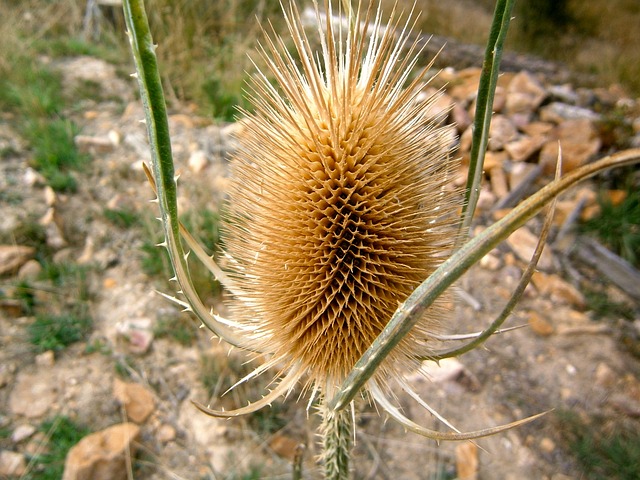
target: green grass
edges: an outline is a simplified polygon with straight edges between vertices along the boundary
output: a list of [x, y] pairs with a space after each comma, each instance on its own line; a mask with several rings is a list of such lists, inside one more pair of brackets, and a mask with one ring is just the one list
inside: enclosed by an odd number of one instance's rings
[[613, 302], [605, 292], [594, 290], [585, 290], [585, 296], [588, 310], [592, 311], [598, 319], [619, 317], [629, 321], [634, 321], [634, 311], [629, 305]]
[[582, 231], [595, 236], [606, 246], [636, 267], [640, 267], [640, 189], [628, 185], [626, 198], [618, 205], [614, 205], [604, 193], [598, 197], [601, 211], [598, 216], [582, 224]]
[[25, 475], [20, 479], [27, 480], [59, 480], [62, 476], [64, 469], [64, 464], [66, 456], [69, 450], [91, 431], [90, 430], [73, 422], [72, 420], [65, 416], [58, 416], [44, 422], [40, 425], [39, 430], [49, 437], [46, 447], [41, 454], [37, 455], [33, 458], [34, 464], [33, 468]]
[[622, 480], [634, 480], [640, 477], [640, 430], [635, 426], [623, 424], [623, 421], [605, 422], [603, 418], [593, 417], [584, 422], [576, 413], [569, 411], [563, 411], [556, 414], [560, 425], [558, 430], [564, 436], [569, 448], [581, 467], [584, 478], [595, 480], [615, 479]]
[[159, 318], [154, 329], [154, 336], [158, 338], [169, 338], [184, 346], [188, 346], [193, 344], [197, 338], [197, 333], [194, 321], [190, 318], [184, 315], [177, 315], [175, 316]]
[[107, 220], [117, 227], [124, 229], [128, 229], [136, 225], [139, 221], [139, 215], [134, 211], [127, 209], [104, 209], [103, 214]]
[[30, 144], [34, 154], [32, 162], [32, 166], [42, 174], [53, 189], [60, 192], [77, 192], [77, 182], [72, 172], [82, 169], [89, 161], [89, 156], [79, 153], [74, 142], [74, 137], [79, 131], [76, 125], [71, 121], [60, 118], [28, 120], [22, 129], [23, 135]]
[[30, 343], [35, 347], [36, 351], [41, 352], [49, 350], [60, 351], [72, 344], [87, 339], [92, 330], [92, 320], [89, 314], [88, 303], [90, 299], [90, 294], [87, 280], [88, 268], [71, 263], [53, 263], [45, 262], [37, 280], [39, 289], [44, 289], [47, 293], [46, 301], [38, 300], [34, 286], [25, 282], [15, 293], [21, 298], [27, 312], [35, 316], [34, 322], [28, 326], [28, 335]]
[[92, 330], [92, 319], [88, 316], [75, 315], [71, 313], [57, 315], [41, 314], [37, 315], [35, 321], [28, 327], [29, 339], [30, 343], [35, 346], [38, 352], [42, 352], [50, 350], [59, 351], [72, 344], [86, 339]]

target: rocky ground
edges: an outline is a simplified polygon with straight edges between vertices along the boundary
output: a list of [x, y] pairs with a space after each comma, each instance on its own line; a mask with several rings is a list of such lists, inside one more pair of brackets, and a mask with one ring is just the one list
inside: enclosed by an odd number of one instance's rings
[[[314, 478], [314, 418], [306, 413], [304, 399], [293, 398], [258, 415], [227, 421], [210, 418], [197, 411], [190, 401], [207, 402], [243, 373], [242, 358], [195, 326], [156, 290], [172, 292], [164, 274], [150, 271], [148, 245], [158, 241], [160, 228], [141, 164], [149, 159], [140, 103], [135, 98], [135, 85], [101, 60], [79, 56], [51, 66], [64, 72], [66, 88], [73, 89], [89, 81], [99, 85], [100, 96], [77, 103], [67, 114], [82, 127], [75, 144], [93, 160], [78, 176], [77, 193], [56, 194], [29, 164], [31, 152], [17, 134], [10, 115], [0, 116], [0, 146], [11, 151], [1, 162], [1, 230], [5, 244], [0, 251], [2, 298], [0, 302], [0, 478], [40, 478], [37, 454], [52, 448], [47, 442], [56, 427], [42, 432], [43, 420], [65, 416], [92, 432], [68, 456], [64, 479], [88, 478], [81, 473], [97, 462], [113, 461], [101, 478], [186, 479], [291, 478], [292, 461], [302, 455], [305, 478]], [[590, 216], [597, 214], [597, 187], [586, 183], [560, 199], [551, 243], [525, 296], [507, 324], [527, 327], [494, 337], [484, 348], [437, 366], [424, 364], [431, 381], [416, 373], [414, 388], [461, 431], [485, 428], [546, 411], [548, 415], [526, 426], [472, 443], [438, 445], [408, 432], [379, 416], [373, 407], [361, 404], [354, 463], [355, 479], [402, 478], [561, 479], [589, 477], [571, 445], [581, 438], [577, 426], [586, 424], [592, 444], [638, 428], [640, 413], [640, 295], [632, 280], [605, 279], [603, 273], [572, 255], [579, 239], [561, 228], [577, 215]], [[543, 79], [524, 71], [502, 75], [497, 95], [486, 169], [487, 182], [481, 197], [478, 230], [549, 180], [554, 167], [559, 139], [562, 144], [565, 172], [612, 151], [624, 143], [640, 145], [640, 101], [628, 98], [616, 89], [589, 90], [545, 83]], [[225, 187], [227, 161], [235, 146], [230, 134], [242, 132], [242, 124], [217, 125], [185, 108], [172, 111], [170, 120], [176, 164], [180, 175], [180, 207], [186, 215], [218, 211]], [[452, 334], [479, 330], [500, 312], [535, 246], [540, 221], [534, 220], [486, 257], [459, 282], [456, 306], [446, 327]], [[462, 182], [470, 141], [470, 125], [479, 70], [443, 71], [433, 86], [447, 85], [437, 108], [464, 163], [455, 182]], [[36, 311], [64, 312], [64, 307], [84, 302], [91, 324], [87, 335], [62, 350], [36, 349], [31, 332], [37, 315], [24, 306], [25, 283]], [[58, 284], [42, 272], [48, 268], [18, 232], [28, 231], [34, 223], [55, 263], [87, 277]], [[260, 387], [248, 385], [223, 397], [228, 408], [260, 396]], [[590, 296], [594, 290], [602, 292], [611, 307], [606, 318], [597, 318]], [[419, 423], [442, 429], [427, 413], [408, 401], [404, 410]], [[207, 300], [221, 310], [220, 296], [209, 284]], [[616, 137], [621, 129], [629, 134], [623, 139]], [[626, 319], [619, 309], [633, 313]]]

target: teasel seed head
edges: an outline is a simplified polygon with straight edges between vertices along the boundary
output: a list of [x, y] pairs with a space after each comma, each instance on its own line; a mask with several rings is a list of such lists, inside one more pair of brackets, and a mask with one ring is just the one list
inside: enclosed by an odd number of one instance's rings
[[[230, 214], [224, 230], [224, 241], [235, 272], [231, 277], [241, 293], [231, 306], [236, 321], [250, 327], [255, 349], [271, 355], [268, 363], [328, 396], [333, 393], [408, 295], [443, 262], [455, 242], [455, 214], [460, 205], [460, 195], [449, 186], [456, 163], [450, 156], [449, 141], [444, 129], [435, 123], [430, 112], [433, 101], [415, 101], [425, 82], [426, 69], [414, 79], [409, 78], [416, 61], [417, 45], [409, 40], [412, 25], [393, 14], [383, 29], [380, 10], [358, 8], [352, 25], [333, 26], [330, 5], [325, 1], [326, 19], [318, 13], [320, 52], [314, 52], [293, 2], [285, 15], [298, 60], [287, 52], [284, 40], [268, 34], [261, 52], [269, 71], [256, 77], [250, 96], [255, 108], [240, 139], [240, 148], [231, 163]], [[371, 381], [384, 388], [388, 378], [398, 377], [430, 354], [433, 333], [439, 331], [444, 311], [441, 303], [432, 307], [382, 364]]]

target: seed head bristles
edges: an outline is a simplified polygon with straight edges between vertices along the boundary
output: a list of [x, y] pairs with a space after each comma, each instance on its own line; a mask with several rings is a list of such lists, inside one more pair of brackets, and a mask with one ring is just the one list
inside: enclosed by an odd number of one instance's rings
[[[285, 18], [295, 49], [296, 61], [280, 37], [267, 34], [260, 51], [269, 71], [257, 75], [249, 96], [256, 109], [240, 139], [239, 151], [231, 163], [230, 214], [223, 233], [228, 255], [235, 261], [236, 273], [228, 275], [242, 298], [229, 306], [236, 322], [252, 326], [253, 349], [271, 355], [268, 363], [279, 368], [289, 386], [273, 390], [284, 393], [292, 382], [302, 381], [304, 389], [314, 387], [323, 397], [330, 396], [378, 335], [401, 302], [438, 267], [453, 246], [456, 226], [450, 218], [460, 206], [460, 195], [447, 186], [456, 162], [451, 159], [445, 130], [430, 121], [433, 101], [417, 102], [429, 66], [409, 81], [417, 60], [418, 44], [410, 39], [413, 21], [410, 15], [404, 20], [394, 11], [384, 29], [381, 9], [356, 7], [353, 22], [333, 24], [331, 5], [325, 1], [326, 16], [315, 5], [320, 52], [314, 51], [294, 2], [285, 11]], [[387, 379], [401, 376], [417, 367], [416, 358], [427, 358], [444, 312], [442, 302], [431, 309], [380, 368], [372, 381], [386, 391]]]

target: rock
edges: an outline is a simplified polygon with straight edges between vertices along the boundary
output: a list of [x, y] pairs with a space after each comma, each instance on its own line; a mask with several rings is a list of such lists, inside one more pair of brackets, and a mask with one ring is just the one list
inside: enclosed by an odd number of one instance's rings
[[59, 250], [67, 246], [67, 242], [64, 237], [63, 233], [62, 220], [57, 213], [54, 207], [50, 207], [45, 214], [39, 221], [40, 224], [45, 227], [47, 245], [55, 250]]
[[457, 445], [455, 449], [456, 467], [457, 478], [460, 480], [476, 480], [478, 477], [479, 461], [478, 452], [478, 448], [476, 444], [471, 442], [465, 442]]
[[515, 74], [507, 88], [506, 105], [506, 112], [511, 115], [520, 113], [531, 114], [537, 109], [547, 96], [547, 92], [538, 80], [529, 72], [525, 71]]
[[454, 83], [448, 91], [449, 94], [455, 99], [462, 102], [466, 102], [472, 100], [476, 96], [481, 74], [481, 70], [478, 68], [468, 68], [459, 71]]
[[583, 294], [572, 285], [568, 283], [555, 274], [545, 274], [541, 272], [535, 272], [532, 277], [532, 281], [535, 287], [543, 294], [547, 295], [552, 300], [560, 303], [567, 304], [580, 309], [585, 309], [586, 301]]
[[472, 123], [471, 117], [465, 108], [461, 104], [456, 102], [453, 106], [451, 114], [453, 122], [456, 126], [458, 133], [464, 132]]
[[51, 350], [38, 354], [35, 358], [35, 362], [37, 366], [44, 367], [50, 367], [54, 365], [55, 361], [55, 353]]
[[508, 192], [507, 178], [504, 171], [501, 167], [495, 167], [489, 171], [491, 187], [494, 194], [499, 199], [505, 196]]
[[83, 438], [80, 442], [70, 449], [67, 455], [62, 480], [127, 480], [128, 476], [128, 464], [135, 453], [135, 443], [140, 434], [140, 427], [132, 423], [123, 423], [108, 428], [102, 431], [91, 434]]
[[502, 266], [502, 262], [498, 256], [489, 253], [481, 258], [480, 262], [480, 266], [488, 270], [492, 271], [496, 271]]
[[517, 135], [517, 131], [515, 126], [505, 115], [495, 115], [492, 119], [489, 134], [488, 150], [499, 150], [503, 149], [505, 145], [515, 139]]
[[595, 121], [599, 120], [601, 116], [589, 109], [559, 102], [554, 102], [539, 109], [540, 119], [543, 121], [559, 124], [567, 120], [584, 119]]
[[58, 199], [57, 195], [53, 189], [48, 184], [44, 189], [45, 204], [49, 207], [53, 206], [57, 203]]
[[541, 135], [532, 137], [524, 134], [515, 140], [505, 144], [504, 148], [514, 162], [523, 162], [527, 160], [542, 148], [542, 147], [548, 140], [547, 136]]
[[159, 442], [163, 443], [167, 443], [175, 440], [176, 436], [176, 431], [174, 427], [170, 425], [166, 424], [162, 424], [158, 429], [156, 433], [156, 438]]
[[545, 337], [553, 334], [555, 329], [552, 324], [548, 322], [546, 318], [542, 317], [538, 312], [532, 311], [528, 315], [528, 323], [533, 332], [541, 336]]
[[610, 388], [614, 386], [617, 380], [617, 377], [614, 371], [606, 364], [601, 362], [596, 366], [595, 376], [595, 380], [596, 384], [602, 387], [606, 388]]
[[124, 407], [128, 419], [138, 424], [144, 423], [155, 409], [155, 401], [153, 393], [143, 386], [136, 383], [126, 383], [115, 377], [113, 388], [114, 396]]
[[35, 250], [33, 247], [16, 245], [0, 245], [0, 275], [5, 275], [14, 273], [29, 260], [35, 255]]
[[21, 478], [26, 472], [26, 462], [24, 457], [22, 454], [6, 450], [0, 450], [0, 478], [10, 477]]
[[31, 259], [24, 263], [20, 268], [18, 272], [18, 279], [23, 280], [32, 280], [38, 277], [42, 270], [42, 266], [37, 260]]
[[522, 182], [526, 180], [529, 176], [537, 167], [536, 165], [528, 163], [521, 162], [510, 165], [511, 167], [508, 172], [508, 179], [510, 190], [514, 190], [520, 186]]
[[1, 311], [10, 318], [16, 318], [21, 317], [24, 313], [23, 305], [22, 301], [15, 299], [8, 298], [0, 299], [0, 311]]
[[[526, 227], [522, 227], [511, 234], [507, 239], [507, 243], [519, 259], [525, 262], [530, 262], [538, 242], [538, 237], [531, 233]], [[547, 247], [543, 251], [538, 263], [537, 267], [541, 270], [547, 271], [552, 269], [554, 265], [553, 255]]]
[[483, 167], [485, 171], [489, 172], [495, 168], [503, 168], [504, 164], [508, 159], [508, 154], [503, 151], [486, 151]]
[[97, 136], [77, 135], [74, 140], [76, 146], [81, 153], [85, 153], [93, 155], [108, 153], [112, 152], [115, 148], [115, 145], [110, 137], [106, 136]]
[[32, 436], [36, 432], [36, 428], [32, 425], [28, 424], [21, 424], [16, 427], [12, 433], [11, 438], [12, 442], [18, 443]]
[[548, 437], [543, 437], [545, 438], [542, 438], [539, 445], [540, 445], [540, 449], [544, 452], [549, 454], [553, 452], [556, 448], [556, 444], [555, 443], [552, 439]]
[[275, 454], [282, 458], [284, 458], [291, 462], [295, 460], [299, 454], [301, 446], [304, 447], [300, 442], [290, 437], [278, 432], [271, 437], [269, 441], [269, 446]]
[[137, 319], [132, 319], [121, 322], [117, 325], [118, 336], [125, 341], [128, 349], [131, 353], [138, 354], [143, 354], [148, 351], [154, 338], [152, 328], [152, 323], [150, 318], [139, 318]]
[[189, 158], [188, 163], [190, 170], [195, 173], [199, 173], [207, 167], [208, 161], [207, 155], [205, 151], [201, 150], [197, 150], [192, 152]]
[[56, 378], [50, 375], [46, 375], [27, 373], [19, 373], [12, 391], [9, 398], [9, 410], [15, 415], [20, 415], [30, 418], [37, 418], [42, 416], [47, 413], [51, 413], [53, 405], [57, 398], [59, 386]]

